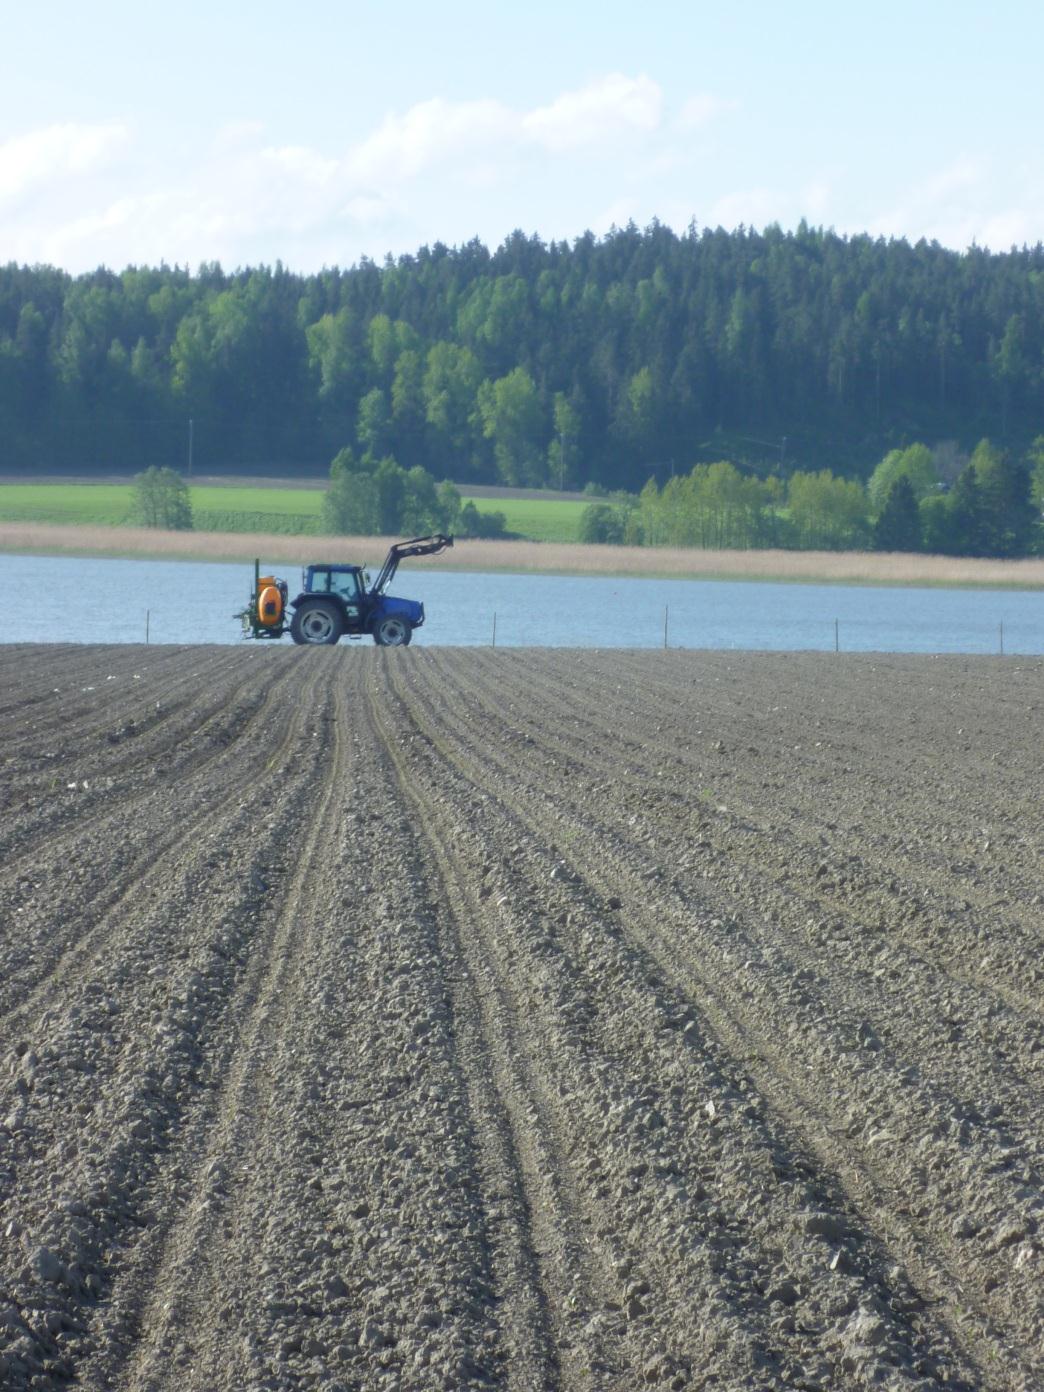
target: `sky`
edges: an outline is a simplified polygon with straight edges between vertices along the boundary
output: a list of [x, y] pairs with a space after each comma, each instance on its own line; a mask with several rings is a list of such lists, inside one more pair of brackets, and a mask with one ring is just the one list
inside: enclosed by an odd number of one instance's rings
[[493, 248], [515, 229], [555, 241], [625, 225], [795, 227], [801, 219], [842, 233], [933, 240], [960, 251], [974, 243], [999, 251], [1044, 240], [1044, 82], [1044, 5], [1037, 3], [893, 0], [862, 6], [806, 0], [740, 5], [593, 0], [328, 2], [188, 0], [163, 9], [128, 0], [39, 0], [5, 15], [0, 31], [0, 263], [52, 264], [78, 274], [103, 265], [283, 265], [303, 273], [478, 239]]

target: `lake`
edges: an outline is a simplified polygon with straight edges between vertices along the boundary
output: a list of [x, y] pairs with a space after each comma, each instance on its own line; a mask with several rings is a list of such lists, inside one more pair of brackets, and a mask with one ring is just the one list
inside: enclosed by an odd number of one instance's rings
[[[393, 593], [425, 602], [428, 622], [415, 634], [415, 644], [479, 646], [496, 645], [663, 648], [665, 632], [669, 647], [770, 650], [834, 650], [855, 651], [998, 653], [1044, 654], [1044, 593], [1034, 591], [949, 589], [439, 572], [407, 563], [395, 578]], [[5, 601], [2, 642], [141, 643], [164, 643], [237, 643], [243, 640], [234, 613], [245, 606], [253, 580], [253, 566], [238, 564], [0, 555], [0, 580]], [[293, 595], [299, 588], [297, 567], [281, 567]]]

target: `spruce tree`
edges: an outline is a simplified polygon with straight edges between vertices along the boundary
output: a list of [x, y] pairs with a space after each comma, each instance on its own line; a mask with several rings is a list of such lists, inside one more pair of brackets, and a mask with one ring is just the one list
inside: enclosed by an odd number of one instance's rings
[[889, 491], [883, 508], [875, 522], [873, 530], [873, 546], [876, 551], [909, 552], [921, 550], [922, 544], [920, 512], [912, 484], [908, 476], [900, 475]]

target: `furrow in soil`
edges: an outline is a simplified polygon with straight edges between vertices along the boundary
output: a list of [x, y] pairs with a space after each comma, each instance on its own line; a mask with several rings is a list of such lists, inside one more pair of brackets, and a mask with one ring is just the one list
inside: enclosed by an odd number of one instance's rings
[[79, 1386], [116, 1392], [472, 1389], [759, 1389], [1032, 1392], [1044, 1383], [1044, 1069], [1040, 659], [542, 650], [18, 647], [0, 673], [0, 1386], [13, 1392]]

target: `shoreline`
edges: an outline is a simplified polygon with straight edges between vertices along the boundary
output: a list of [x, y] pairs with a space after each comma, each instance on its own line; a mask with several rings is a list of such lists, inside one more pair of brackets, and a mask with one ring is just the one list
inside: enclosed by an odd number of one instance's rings
[[[701, 550], [682, 548], [651, 548], [551, 542], [459, 540], [452, 550], [425, 564], [436, 570], [541, 574], [571, 576], [616, 576], [785, 583], [985, 588], [1044, 589], [1044, 557], [1009, 560], [869, 552], [810, 552], [771, 550]], [[235, 563], [262, 558], [266, 564], [302, 564], [321, 559], [379, 565], [394, 537], [320, 537], [195, 531], [176, 532], [139, 528], [0, 522], [0, 553]]]

